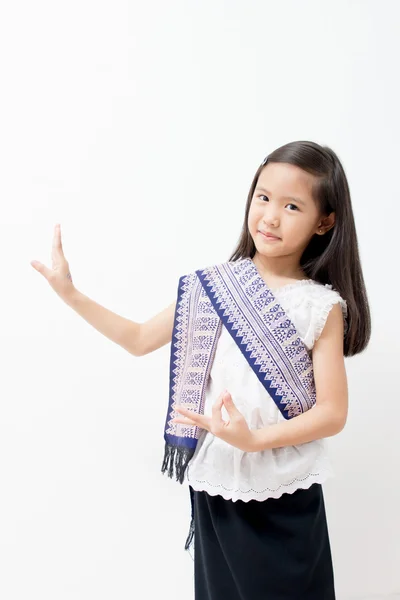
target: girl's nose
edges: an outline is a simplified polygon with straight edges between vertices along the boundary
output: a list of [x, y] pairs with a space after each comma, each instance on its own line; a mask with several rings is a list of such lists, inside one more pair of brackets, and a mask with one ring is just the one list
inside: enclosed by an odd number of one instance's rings
[[265, 213], [262, 220], [265, 225], [265, 226], [278, 227], [279, 225], [279, 216], [271, 211], [270, 211], [266, 213]]

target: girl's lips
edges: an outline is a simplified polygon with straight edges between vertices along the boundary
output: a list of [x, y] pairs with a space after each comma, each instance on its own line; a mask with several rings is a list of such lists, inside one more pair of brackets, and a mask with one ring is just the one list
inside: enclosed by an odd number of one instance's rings
[[272, 241], [275, 240], [279, 240], [282, 239], [278, 237], [273, 235], [274, 234], [266, 233], [262, 232], [264, 231], [259, 231], [259, 233], [261, 233], [263, 237], [267, 239]]

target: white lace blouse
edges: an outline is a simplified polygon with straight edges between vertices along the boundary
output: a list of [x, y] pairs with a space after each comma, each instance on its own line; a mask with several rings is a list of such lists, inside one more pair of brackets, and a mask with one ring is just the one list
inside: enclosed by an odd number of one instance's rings
[[[262, 501], [268, 498], [279, 498], [284, 492], [292, 493], [299, 488], [309, 488], [314, 482], [322, 483], [333, 473], [323, 439], [299, 445], [254, 452], [244, 452], [208, 432], [204, 429], [198, 441], [195, 453], [188, 465], [186, 480], [196, 490], [203, 490], [212, 496], [221, 495], [226, 499], [248, 501], [252, 499]], [[211, 415], [213, 405], [222, 391], [226, 389], [231, 393], [234, 403], [246, 419], [250, 429], [258, 429], [285, 420], [271, 397], [249, 365], [226, 328], [222, 326], [214, 360], [206, 390], [204, 414]], [[289, 316], [310, 353], [324, 326], [332, 306], [337, 303], [341, 304], [343, 315], [347, 317], [347, 304], [330, 285], [324, 285], [312, 280], [302, 280], [271, 290]], [[228, 416], [223, 406], [222, 417], [227, 420]]]

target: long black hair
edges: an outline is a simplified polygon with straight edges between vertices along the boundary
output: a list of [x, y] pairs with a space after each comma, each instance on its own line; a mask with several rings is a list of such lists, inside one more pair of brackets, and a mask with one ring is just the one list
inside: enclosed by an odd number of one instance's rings
[[371, 317], [359, 254], [357, 237], [348, 182], [342, 165], [338, 157], [331, 148], [309, 141], [296, 141], [284, 145], [270, 153], [257, 170], [250, 188], [247, 200], [243, 225], [238, 243], [229, 260], [234, 261], [244, 258], [253, 258], [256, 248], [248, 228], [248, 215], [255, 188], [261, 171], [268, 162], [285, 163], [297, 166], [315, 177], [312, 194], [324, 217], [335, 211], [335, 225], [324, 236], [313, 235], [301, 258], [300, 264], [307, 276], [323, 284], [330, 284], [346, 300], [348, 309], [347, 324], [347, 331], [344, 338], [344, 356], [352, 356], [363, 351], [368, 344], [371, 334]]

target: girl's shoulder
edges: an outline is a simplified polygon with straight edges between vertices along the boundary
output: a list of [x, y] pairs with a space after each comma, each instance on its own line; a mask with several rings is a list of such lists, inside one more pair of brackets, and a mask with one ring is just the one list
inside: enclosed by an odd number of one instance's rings
[[276, 288], [271, 288], [271, 291], [280, 298], [284, 297], [293, 301], [296, 302], [313, 304], [317, 306], [323, 306], [327, 303], [340, 303], [343, 311], [347, 313], [347, 304], [338, 291], [334, 289], [332, 285], [328, 284], [324, 284], [312, 279], [304, 279]]
[[332, 285], [328, 284], [323, 284], [311, 279], [309, 280], [300, 280], [292, 284], [288, 284], [275, 290], [271, 290], [282, 305], [290, 314], [293, 317], [304, 324], [304, 340], [307, 346], [311, 348], [320, 336], [332, 307], [336, 304], [340, 304], [344, 320], [345, 333], [347, 329], [347, 304], [338, 291], [334, 289]]

